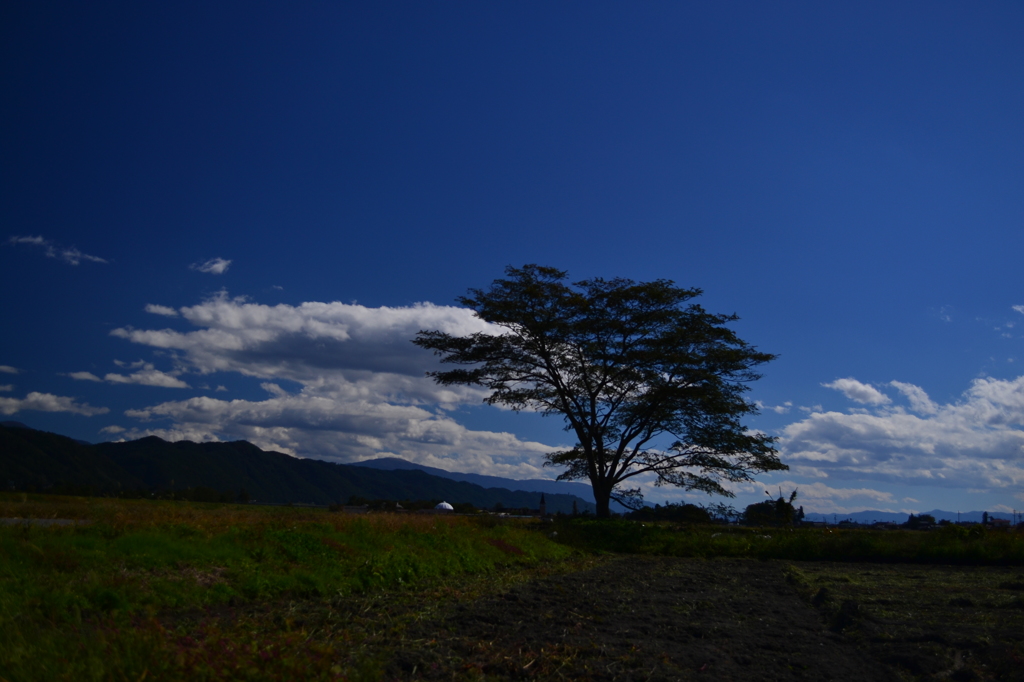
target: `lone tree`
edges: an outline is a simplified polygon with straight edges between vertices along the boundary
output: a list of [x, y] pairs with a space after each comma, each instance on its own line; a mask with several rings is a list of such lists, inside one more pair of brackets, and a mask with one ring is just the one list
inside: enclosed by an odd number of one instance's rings
[[[547, 454], [545, 465], [565, 467], [558, 480], [590, 479], [599, 517], [609, 517], [610, 499], [634, 509], [642, 504], [641, 490], [622, 485], [634, 476], [655, 473], [656, 483], [733, 497], [721, 483], [753, 480], [750, 474], [789, 468], [779, 461], [772, 438], [746, 429], [739, 420], [758, 411], [744, 396], [748, 383], [761, 377], [753, 369], [775, 357], [755, 350], [724, 325], [739, 318], [734, 315], [712, 315], [690, 301], [703, 292], [677, 287], [671, 280], [636, 282], [626, 279], [592, 279], [568, 284], [566, 271], [535, 265], [506, 269], [507, 279], [496, 279], [488, 290], [472, 289], [458, 300], [500, 331], [458, 337], [438, 330], [419, 332], [413, 342], [459, 368], [427, 373], [442, 385], [479, 385], [491, 390], [486, 403], [564, 417], [566, 430], [574, 433], [578, 443], [570, 450]], [[667, 449], [657, 445], [672, 440]]]

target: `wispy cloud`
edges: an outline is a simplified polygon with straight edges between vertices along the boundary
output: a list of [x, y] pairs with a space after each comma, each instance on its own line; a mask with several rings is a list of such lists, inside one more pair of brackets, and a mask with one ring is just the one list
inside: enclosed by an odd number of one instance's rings
[[0, 392], [8, 392], [13, 391], [15, 385], [11, 384], [6, 384], [4, 385], [0, 385]]
[[862, 383], [852, 378], [839, 379], [827, 384], [822, 384], [825, 388], [830, 388], [841, 391], [846, 397], [862, 404], [877, 405], [891, 403], [891, 399], [870, 385]]
[[175, 309], [170, 307], [156, 304], [147, 304], [143, 310], [148, 313], [171, 317], [177, 317], [178, 313]]
[[218, 257], [206, 261], [202, 263], [195, 263], [189, 266], [192, 269], [200, 272], [218, 275], [222, 274], [231, 266], [232, 261]]
[[73, 372], [66, 375], [74, 379], [97, 382], [105, 381], [114, 384], [133, 384], [171, 388], [190, 388], [188, 384], [178, 378], [181, 372], [165, 372], [155, 369], [154, 365], [141, 361], [134, 363], [114, 362], [120, 366], [138, 370], [129, 374], [107, 373], [102, 379], [96, 375], [87, 371]]
[[115, 361], [117, 365], [135, 370], [129, 374], [108, 373], [104, 377], [105, 381], [118, 384], [134, 384], [170, 388], [191, 388], [188, 384], [178, 378], [182, 371], [166, 372], [156, 369], [153, 364], [141, 360], [136, 362], [130, 363]]
[[99, 377], [87, 371], [81, 371], [77, 372], [72, 372], [67, 375], [71, 378], [76, 380], [80, 380], [98, 382], [103, 381]]
[[9, 238], [8, 243], [14, 245], [25, 245], [43, 248], [47, 257], [54, 258], [72, 265], [78, 265], [83, 261], [102, 263], [109, 263], [106, 259], [84, 253], [74, 246], [69, 247], [63, 246], [53, 241], [40, 236], [13, 236]]
[[65, 412], [87, 416], [93, 416], [108, 413], [109, 409], [105, 407], [95, 407], [85, 403], [77, 403], [74, 398], [54, 395], [49, 393], [31, 392], [24, 399], [8, 398], [0, 398], [0, 414], [9, 415], [23, 411]]
[[933, 415], [938, 412], [938, 407], [929, 397], [923, 389], [915, 385], [891, 380], [890, 385], [894, 387], [906, 396], [912, 409], [919, 414]]
[[0, 373], [19, 374], [21, 371], [14, 367], [5, 365], [0, 365]]
[[762, 409], [771, 411], [777, 414], [786, 414], [792, 409], [793, 405], [791, 401], [786, 401], [781, 405], [777, 405], [773, 406], [762, 403], [759, 400], [758, 407]]

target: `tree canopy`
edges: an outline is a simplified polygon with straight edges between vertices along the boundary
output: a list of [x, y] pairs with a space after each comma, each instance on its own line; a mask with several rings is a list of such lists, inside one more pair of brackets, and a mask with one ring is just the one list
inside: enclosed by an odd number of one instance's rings
[[413, 341], [457, 368], [427, 373], [442, 385], [478, 385], [490, 390], [486, 403], [562, 417], [577, 441], [573, 449], [547, 454], [545, 465], [564, 467], [559, 480], [590, 479], [599, 516], [609, 516], [610, 499], [636, 509], [642, 501], [641, 489], [624, 485], [640, 474], [654, 474], [655, 483], [733, 497], [722, 483], [752, 480], [751, 474], [789, 468], [779, 460], [771, 437], [745, 429], [740, 419], [757, 412], [756, 405], [744, 397], [749, 383], [761, 377], [754, 368], [775, 358], [740, 340], [726, 325], [738, 319], [735, 315], [712, 315], [692, 301], [702, 290], [677, 287], [671, 280], [593, 279], [569, 283], [566, 271], [535, 265], [506, 268], [506, 279], [496, 279], [487, 290], [473, 289], [458, 300], [498, 330], [458, 337], [438, 330], [421, 330]]

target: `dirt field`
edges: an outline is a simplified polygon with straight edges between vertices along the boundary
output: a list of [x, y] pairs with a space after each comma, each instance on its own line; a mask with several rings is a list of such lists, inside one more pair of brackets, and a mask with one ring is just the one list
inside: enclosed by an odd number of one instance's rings
[[584, 572], [552, 577], [514, 587], [505, 594], [451, 605], [442, 616], [411, 626], [387, 669], [387, 676], [399, 679], [441, 679], [485, 677], [590, 680], [896, 680], [897, 676], [847, 638], [826, 628], [821, 612], [810, 605], [786, 577], [783, 564], [742, 560], [702, 561], [633, 557], [616, 560]]
[[554, 576], [516, 585], [504, 593], [445, 605], [434, 617], [411, 624], [392, 651], [384, 677], [396, 679], [752, 680], [979, 680], [1024, 681], [1024, 578], [1020, 568], [765, 562], [746, 560], [697, 560], [624, 556], [581, 572]]

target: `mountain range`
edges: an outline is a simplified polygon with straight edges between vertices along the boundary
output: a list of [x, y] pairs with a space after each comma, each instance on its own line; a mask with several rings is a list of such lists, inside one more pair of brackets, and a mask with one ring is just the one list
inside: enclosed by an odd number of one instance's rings
[[[876, 511], [868, 510], [849, 514], [829, 514], [807, 513], [805, 517], [806, 521], [824, 521], [831, 523], [838, 521], [849, 520], [859, 523], [890, 522], [902, 524], [908, 520], [909, 514], [903, 513]], [[938, 521], [944, 520], [956, 522], [981, 523], [985, 512], [981, 511], [959, 512], [935, 509], [930, 511], [920, 513], [931, 515]], [[999, 512], [988, 512], [988, 517], [1013, 520], [1013, 515]]]
[[[336, 464], [263, 450], [246, 441], [203, 443], [184, 441], [170, 443], [154, 436], [131, 441], [94, 444], [34, 429], [16, 421], [0, 422], [0, 488], [45, 490], [60, 487], [106, 494], [128, 491], [170, 491], [201, 487], [235, 495], [244, 488], [251, 499], [263, 502], [329, 504], [344, 502], [353, 496], [369, 499], [408, 500], [445, 500], [452, 503], [468, 502], [484, 509], [500, 504], [507, 508], [538, 508], [540, 492], [545, 494], [548, 511], [571, 513], [574, 501], [579, 512], [594, 511], [590, 485], [539, 479], [518, 480], [428, 467], [390, 456], [351, 464]], [[909, 514], [868, 510], [845, 514], [807, 513], [807, 521], [905, 522]], [[956, 512], [936, 509], [926, 512], [939, 520], [981, 522], [984, 511]], [[989, 517], [1015, 520], [1011, 514], [990, 511]]]
[[[435, 476], [472, 483], [487, 488], [501, 488], [550, 494], [569, 494], [588, 500], [593, 499], [593, 491], [589, 484], [541, 479], [513, 479], [472, 473], [454, 472], [418, 464], [396, 457], [385, 457], [359, 462], [353, 465], [383, 470], [418, 470]], [[629, 511], [624, 507], [612, 501], [612, 510], [619, 512]]]
[[574, 506], [579, 512], [594, 511], [594, 502], [570, 493], [528, 490], [511, 479], [496, 479], [518, 488], [488, 487], [419, 470], [415, 466], [390, 468], [337, 464], [264, 450], [246, 441], [198, 443], [188, 441], [168, 442], [154, 436], [131, 441], [88, 444], [61, 435], [33, 429], [17, 422], [0, 423], [0, 486], [11, 489], [67, 489], [103, 494], [142, 491], [178, 491], [203, 487], [235, 496], [243, 490], [248, 498], [261, 502], [326, 504], [344, 503], [352, 497], [392, 500], [443, 500], [453, 503], [469, 503], [481, 508], [538, 508], [541, 491], [545, 494], [548, 512], [571, 512]]

